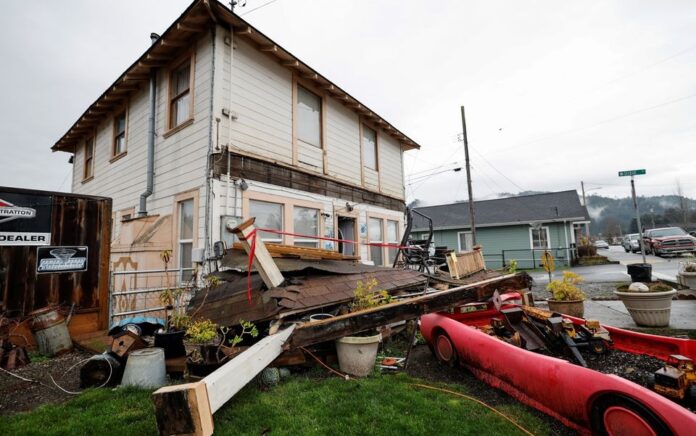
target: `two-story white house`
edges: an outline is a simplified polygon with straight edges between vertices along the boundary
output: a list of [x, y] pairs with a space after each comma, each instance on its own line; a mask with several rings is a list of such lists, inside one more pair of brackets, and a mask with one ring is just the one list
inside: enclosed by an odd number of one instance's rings
[[[72, 192], [114, 198], [112, 260], [142, 269], [161, 267], [161, 250], [172, 250], [172, 268], [189, 269], [202, 248], [209, 258], [215, 240], [233, 241], [228, 229], [247, 217], [256, 216], [257, 226], [295, 234], [340, 237], [348, 240], [398, 242], [403, 228], [404, 188], [403, 153], [420, 146], [335, 84], [305, 64], [215, 0], [197, 0], [160, 36], [152, 34], [153, 44], [104, 91], [51, 149], [73, 154]], [[299, 236], [263, 233], [263, 240], [339, 250], [385, 266], [391, 264], [395, 250], [316, 240]]]

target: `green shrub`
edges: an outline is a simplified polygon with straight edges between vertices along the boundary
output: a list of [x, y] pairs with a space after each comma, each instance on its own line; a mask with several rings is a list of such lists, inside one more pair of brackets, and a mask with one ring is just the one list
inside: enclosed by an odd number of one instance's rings
[[582, 282], [582, 278], [578, 274], [568, 271], [564, 271], [563, 276], [561, 280], [554, 280], [549, 283], [546, 288], [552, 295], [553, 300], [560, 301], [583, 300], [585, 299], [585, 295], [577, 285]]

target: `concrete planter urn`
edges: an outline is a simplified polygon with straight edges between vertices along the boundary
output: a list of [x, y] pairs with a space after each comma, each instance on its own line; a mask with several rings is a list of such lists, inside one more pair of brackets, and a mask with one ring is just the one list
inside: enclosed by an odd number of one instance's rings
[[660, 291], [650, 291], [648, 287], [641, 283], [632, 283], [628, 290], [624, 291], [617, 290], [613, 292], [624, 304], [635, 323], [640, 326], [657, 327], [664, 327], [669, 325], [672, 299], [676, 293], [675, 289]]
[[350, 336], [342, 338], [336, 340], [336, 347], [339, 365], [339, 368], [344, 372], [354, 376], [363, 377], [370, 375], [373, 371], [380, 340], [381, 342], [381, 332], [375, 335], [366, 337], [354, 336]]
[[582, 318], [584, 317], [584, 300], [561, 300], [547, 299], [548, 306], [550, 311], [568, 315], [575, 317]]
[[681, 267], [678, 274], [678, 282], [683, 286], [696, 291], [696, 263], [692, 262], [688, 262]]

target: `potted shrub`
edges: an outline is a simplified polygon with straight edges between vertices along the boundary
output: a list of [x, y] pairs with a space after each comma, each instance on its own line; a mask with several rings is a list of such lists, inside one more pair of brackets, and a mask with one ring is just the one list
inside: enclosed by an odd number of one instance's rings
[[154, 336], [154, 346], [159, 347], [164, 349], [165, 359], [181, 357], [185, 356], [186, 352], [183, 341], [186, 329], [190, 322], [190, 318], [185, 312], [185, 308], [181, 301], [186, 290], [180, 287], [175, 289], [166, 289], [159, 294], [159, 299], [165, 308], [165, 328], [161, 331], [156, 332]]
[[[381, 337], [381, 333], [374, 330], [370, 330], [356, 335], [344, 337], [336, 340], [336, 345], [339, 367], [342, 371], [355, 376], [363, 377], [369, 375], [373, 370]], [[364, 310], [392, 302], [393, 298], [385, 291], [373, 291], [379, 282], [373, 278], [364, 282], [358, 280], [354, 298], [350, 306], [351, 312]]]
[[579, 242], [577, 249], [578, 257], [592, 257], [597, 255], [597, 249], [594, 245], [590, 240], [590, 239], [586, 237], [582, 237]]
[[684, 286], [691, 289], [696, 289], [696, 261], [688, 261], [682, 265], [678, 274], [679, 283]]
[[191, 323], [186, 330], [186, 335], [194, 349], [187, 357], [187, 367], [191, 376], [204, 377], [211, 373], [245, 349], [247, 347], [239, 347], [238, 344], [247, 336], [254, 337], [258, 336], [258, 330], [253, 323], [240, 320], [241, 331], [228, 339], [229, 328], [219, 326], [215, 323], [207, 319], [200, 319]]
[[672, 287], [661, 283], [645, 283], [633, 282], [635, 283], [619, 285], [613, 293], [621, 300], [636, 324], [641, 326], [660, 327], [668, 326], [669, 324], [671, 309], [671, 302], [676, 292]]
[[582, 282], [582, 278], [578, 274], [568, 271], [564, 271], [563, 276], [561, 280], [553, 280], [547, 285], [546, 289], [553, 294], [551, 298], [547, 299], [548, 304], [551, 311], [569, 315], [580, 318], [584, 317], [584, 305], [585, 295], [577, 285]]

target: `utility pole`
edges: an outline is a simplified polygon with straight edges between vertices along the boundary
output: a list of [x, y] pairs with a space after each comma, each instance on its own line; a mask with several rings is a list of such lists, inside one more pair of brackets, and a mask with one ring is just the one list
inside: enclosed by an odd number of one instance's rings
[[584, 185], [584, 181], [581, 181], [582, 196], [583, 200], [583, 204], [585, 207], [587, 206], [585, 192]]
[[465, 118], [465, 110], [464, 106], [461, 106], [461, 111], [463, 138], [465, 157], [465, 165], [467, 177], [467, 183], [469, 204], [470, 224], [472, 239], [472, 244], [474, 247], [477, 243], [476, 237], [475, 222], [474, 203], [472, 189], [472, 185], [470, 163], [467, 134]]

